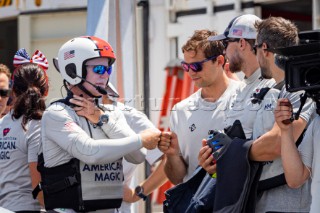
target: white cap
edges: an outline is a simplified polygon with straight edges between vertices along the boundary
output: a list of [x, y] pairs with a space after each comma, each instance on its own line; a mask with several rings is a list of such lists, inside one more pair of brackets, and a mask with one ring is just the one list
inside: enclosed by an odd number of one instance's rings
[[244, 15], [238, 16], [233, 19], [225, 30], [224, 33], [216, 36], [211, 36], [207, 39], [211, 41], [216, 41], [223, 40], [227, 38], [237, 38], [252, 39], [256, 39], [257, 33], [257, 31], [254, 25], [256, 21], [260, 21], [262, 20], [258, 17], [254, 15], [250, 14], [246, 14]]

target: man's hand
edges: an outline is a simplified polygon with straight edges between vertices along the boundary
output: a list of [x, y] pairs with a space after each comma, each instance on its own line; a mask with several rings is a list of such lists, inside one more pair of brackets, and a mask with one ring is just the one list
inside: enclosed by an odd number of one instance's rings
[[123, 194], [123, 201], [130, 203], [133, 203], [141, 199], [142, 198], [138, 197], [135, 193], [135, 190], [130, 188], [130, 187], [125, 184], [124, 183]]
[[159, 150], [163, 152], [164, 154], [169, 155], [180, 155], [180, 149], [179, 147], [177, 135], [173, 132], [162, 132], [159, 144], [158, 145]]
[[276, 122], [279, 127], [282, 131], [286, 131], [292, 128], [292, 123], [284, 122], [290, 119], [292, 115], [292, 107], [288, 99], [279, 99], [277, 103], [276, 110], [275, 108], [274, 114]]
[[199, 165], [204, 169], [210, 174], [214, 174], [216, 171], [216, 165], [212, 162], [214, 162], [214, 159], [212, 153], [212, 149], [207, 145], [207, 141], [208, 140], [204, 139], [202, 141], [202, 146], [203, 146], [200, 150], [198, 157]]
[[95, 124], [98, 123], [100, 115], [104, 114], [103, 113], [103, 111], [101, 110], [95, 105], [94, 100], [93, 98], [86, 98], [75, 95], [70, 99], [70, 103], [71, 103], [77, 106], [73, 107], [73, 108], [77, 114], [78, 115], [87, 118], [90, 122]]
[[151, 150], [157, 147], [158, 143], [159, 143], [161, 134], [160, 130], [150, 128], [150, 129], [145, 130], [140, 133], [142, 145], [147, 149]]

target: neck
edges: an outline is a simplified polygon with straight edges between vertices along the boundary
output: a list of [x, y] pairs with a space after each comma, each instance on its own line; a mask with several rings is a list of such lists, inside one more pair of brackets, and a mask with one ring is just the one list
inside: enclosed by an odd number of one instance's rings
[[207, 87], [203, 87], [201, 93], [201, 97], [207, 101], [212, 102], [214, 102], [220, 98], [227, 88], [229, 84], [229, 79], [224, 72], [222, 72], [222, 76], [214, 82], [209, 86]]
[[113, 102], [113, 101], [109, 99], [107, 95], [103, 95], [102, 98], [102, 103], [105, 104], [112, 104]]
[[272, 68], [272, 77], [275, 79], [276, 83], [279, 83], [284, 80], [285, 76], [285, 75], [284, 71], [276, 66], [275, 66], [273, 67]]
[[260, 67], [257, 59], [255, 55], [251, 52], [243, 56], [246, 57], [243, 60], [242, 71], [245, 75], [248, 78]]

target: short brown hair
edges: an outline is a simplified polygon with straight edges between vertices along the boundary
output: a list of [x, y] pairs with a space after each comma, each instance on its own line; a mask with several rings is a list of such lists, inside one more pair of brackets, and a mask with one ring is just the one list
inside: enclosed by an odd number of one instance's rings
[[257, 36], [257, 44], [267, 43], [268, 48], [280, 48], [292, 46], [297, 45], [299, 41], [298, 33], [298, 29], [295, 24], [288, 20], [281, 17], [270, 17], [254, 24], [256, 28], [258, 33]]
[[205, 30], [206, 29], [202, 30], [196, 30], [193, 35], [182, 47], [182, 52], [189, 51], [194, 51], [197, 53], [199, 50], [204, 52], [206, 58], [208, 58], [212, 56], [215, 56], [224, 55], [224, 47], [221, 41], [210, 41], [207, 39], [211, 36], [213, 36], [217, 35], [217, 33], [213, 31]]
[[6, 65], [2, 64], [0, 64], [0, 73], [2, 73], [6, 74], [9, 79], [11, 78], [11, 73], [9, 69]]

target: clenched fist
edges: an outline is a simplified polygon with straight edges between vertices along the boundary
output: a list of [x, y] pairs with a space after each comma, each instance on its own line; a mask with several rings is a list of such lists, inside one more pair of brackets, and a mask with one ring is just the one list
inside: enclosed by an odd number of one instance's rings
[[161, 132], [159, 130], [155, 129], [149, 129], [142, 131], [140, 134], [143, 147], [150, 150], [156, 148], [160, 139]]

